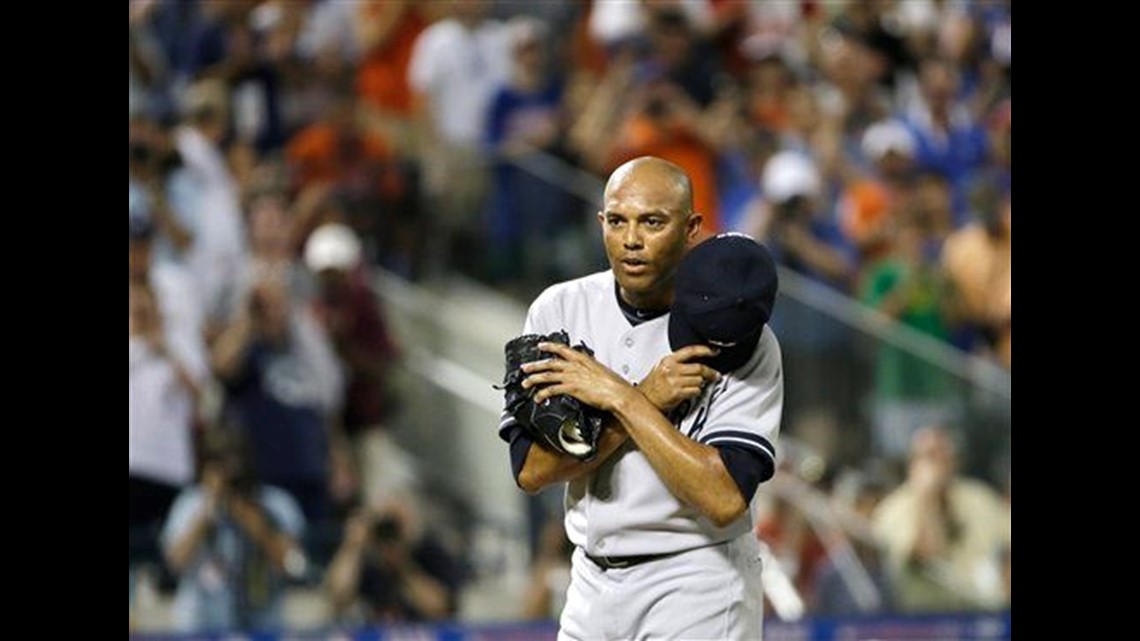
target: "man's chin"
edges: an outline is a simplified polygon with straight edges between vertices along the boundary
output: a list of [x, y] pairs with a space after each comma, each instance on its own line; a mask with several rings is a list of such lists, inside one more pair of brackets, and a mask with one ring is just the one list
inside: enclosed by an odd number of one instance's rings
[[615, 277], [627, 301], [636, 305], [646, 299], [654, 299], [662, 288], [660, 280], [655, 273], [647, 272], [640, 274], [631, 274], [615, 272]]
[[648, 271], [644, 271], [631, 273], [623, 269], [619, 269], [614, 272], [617, 281], [624, 291], [631, 293], [646, 293], [652, 290], [656, 284], [656, 280], [655, 275]]

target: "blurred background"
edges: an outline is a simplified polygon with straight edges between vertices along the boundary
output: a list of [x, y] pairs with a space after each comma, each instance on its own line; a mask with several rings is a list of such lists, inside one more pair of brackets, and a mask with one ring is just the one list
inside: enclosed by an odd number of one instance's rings
[[624, 161], [647, 153], [670, 159], [690, 173], [707, 234], [735, 229], [764, 241], [781, 262], [781, 291], [772, 323], [784, 350], [786, 387], [780, 470], [753, 504], [757, 536], [766, 544], [765, 597], [772, 638], [832, 638], [846, 621], [913, 625], [905, 638], [1008, 638], [1011, 591], [1011, 8], [1010, 0], [437, 0], [129, 0], [129, 624], [132, 635], [252, 632], [377, 639], [414, 623], [429, 638], [551, 638], [569, 573], [558, 490], [530, 498], [514, 487], [506, 445], [497, 439], [503, 342], [520, 332], [527, 305], [545, 286], [607, 267], [595, 217], [607, 173]]

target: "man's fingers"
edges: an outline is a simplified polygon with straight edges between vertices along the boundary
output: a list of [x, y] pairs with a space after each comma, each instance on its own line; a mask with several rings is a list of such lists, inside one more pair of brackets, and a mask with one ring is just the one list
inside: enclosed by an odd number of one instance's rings
[[703, 379], [694, 373], [689, 375], [680, 375], [672, 377], [668, 380], [669, 386], [675, 389], [679, 389], [703, 384]]
[[702, 378], [706, 377], [706, 371], [710, 369], [708, 366], [700, 363], [679, 363], [674, 366], [674, 373], [678, 376], [688, 376]]
[[698, 394], [704, 389], [706, 383], [705, 379], [698, 377], [687, 378], [682, 381], [680, 386], [686, 393], [695, 389]]
[[540, 404], [548, 399], [561, 394], [568, 393], [570, 388], [568, 385], [560, 384], [556, 384], [543, 388], [536, 392], [532, 400], [536, 404]]
[[696, 385], [698, 386], [687, 386], [682, 389], [682, 393], [681, 395], [684, 400], [688, 400], [700, 396], [703, 390], [702, 386]]
[[546, 342], [541, 342], [536, 345], [539, 350], [557, 355], [567, 360], [572, 360], [581, 355], [577, 351], [566, 345], [560, 343]]
[[671, 357], [680, 362], [688, 362], [697, 359], [709, 358], [718, 354], [720, 351], [708, 345], [698, 344], [684, 347], [672, 353]]
[[523, 380], [521, 385], [524, 389], [532, 387], [536, 385], [558, 382], [558, 373], [554, 372], [539, 372], [530, 375]]
[[523, 371], [529, 373], [554, 370], [559, 368], [560, 364], [565, 362], [555, 358], [550, 358], [530, 362], [522, 364], [520, 368]]
[[721, 374], [714, 369], [706, 365], [697, 363], [688, 363], [678, 365], [672, 376], [680, 378], [693, 378], [701, 380], [703, 382], [713, 382], [720, 379]]

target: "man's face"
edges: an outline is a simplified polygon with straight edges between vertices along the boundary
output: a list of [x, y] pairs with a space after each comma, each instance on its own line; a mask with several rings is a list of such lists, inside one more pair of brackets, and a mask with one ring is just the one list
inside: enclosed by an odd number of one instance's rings
[[251, 247], [256, 254], [264, 256], [275, 257], [290, 252], [288, 232], [290, 220], [286, 204], [282, 196], [274, 194], [265, 194], [254, 199], [250, 206], [248, 229]]
[[689, 212], [681, 188], [659, 172], [651, 170], [634, 170], [606, 191], [603, 211], [598, 214], [603, 232], [603, 239], [608, 259], [625, 300], [636, 307], [651, 309], [664, 307], [672, 303], [672, 278], [688, 244], [695, 239], [700, 227], [700, 216]]
[[941, 487], [945, 487], [953, 478], [956, 468], [956, 457], [954, 444], [944, 432], [934, 430], [924, 429], [916, 433], [912, 440], [909, 464], [909, 471], [912, 479], [922, 475], [928, 475]]

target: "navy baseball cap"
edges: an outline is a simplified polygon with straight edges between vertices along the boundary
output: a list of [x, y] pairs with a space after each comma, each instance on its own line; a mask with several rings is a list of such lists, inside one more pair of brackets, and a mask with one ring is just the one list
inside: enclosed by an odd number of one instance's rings
[[724, 233], [709, 239], [692, 248], [682, 260], [675, 275], [675, 296], [669, 319], [669, 341], [674, 351], [689, 345], [705, 344], [718, 349], [719, 353], [706, 362], [722, 374], [737, 369], [749, 360], [771, 315], [778, 287], [778, 279], [774, 260], [768, 250], [750, 237], [737, 233]]

